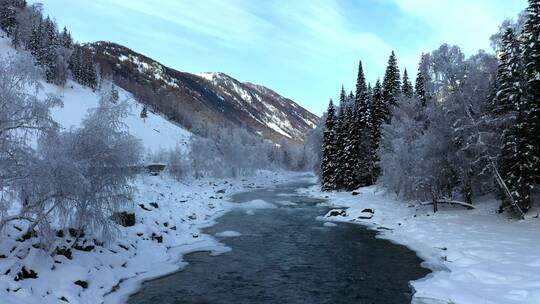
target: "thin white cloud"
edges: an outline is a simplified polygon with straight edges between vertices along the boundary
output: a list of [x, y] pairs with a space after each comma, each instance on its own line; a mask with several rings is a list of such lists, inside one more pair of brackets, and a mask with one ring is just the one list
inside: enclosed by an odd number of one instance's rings
[[390, 0], [397, 4], [405, 14], [417, 17], [430, 27], [431, 31], [430, 39], [424, 44], [427, 46], [432, 46], [436, 44], [446, 43], [459, 45], [467, 54], [471, 54], [481, 49], [490, 50], [489, 37], [495, 32], [502, 21], [508, 17], [515, 16], [527, 5], [526, 0], [415, 0]]
[[251, 12], [250, 8], [253, 6], [253, 2], [236, 0], [230, 1], [211, 0], [199, 1], [182, 0], [178, 1], [157, 0], [151, 1], [131, 1], [113, 0], [107, 2], [145, 14], [168, 22], [184, 28], [190, 31], [210, 38], [222, 43], [233, 45], [233, 43], [248, 44], [258, 44], [262, 38], [260, 35], [273, 26], [270, 23]]

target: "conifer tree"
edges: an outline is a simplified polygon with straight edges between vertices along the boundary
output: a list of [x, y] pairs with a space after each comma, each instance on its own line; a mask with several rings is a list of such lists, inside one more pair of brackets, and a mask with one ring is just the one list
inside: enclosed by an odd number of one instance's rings
[[356, 98], [355, 102], [356, 106], [356, 110], [354, 114], [354, 123], [353, 131], [355, 143], [354, 149], [355, 161], [354, 185], [350, 188], [356, 188], [370, 183], [371, 170], [369, 165], [371, 152], [371, 112], [369, 98], [369, 93], [370, 89], [366, 85], [365, 76], [363, 70], [362, 64], [360, 61], [358, 72], [356, 87]]
[[382, 128], [383, 123], [387, 120], [387, 106], [383, 98], [383, 92], [382, 86], [380, 80], [377, 81], [373, 89], [373, 93], [371, 99], [371, 112], [370, 135], [369, 160], [369, 165], [371, 169], [370, 175], [373, 182], [375, 181], [378, 175], [378, 170], [377, 166], [378, 158], [378, 153], [379, 145], [381, 140]]
[[350, 114], [349, 109], [350, 109], [346, 92], [343, 86], [342, 86], [340, 94], [340, 103], [335, 130], [335, 153], [336, 169], [335, 181], [336, 189], [345, 189], [346, 171], [346, 160], [348, 157], [348, 125]]
[[415, 85], [415, 93], [418, 98], [421, 102], [421, 104], [424, 108], [426, 106], [428, 97], [427, 94], [426, 86], [427, 80], [427, 72], [425, 69], [426, 54], [422, 54], [418, 69]]
[[119, 98], [119, 93], [115, 85], [112, 82], [111, 87], [111, 98], [112, 102], [118, 102]]
[[386, 110], [386, 120], [389, 121], [390, 117], [391, 108], [397, 105], [397, 101], [399, 96], [401, 92], [401, 88], [400, 73], [396, 57], [393, 50], [388, 61], [388, 65], [385, 73], [383, 81], [382, 88], [383, 99], [387, 106]]
[[62, 32], [59, 37], [60, 43], [62, 46], [68, 49], [71, 49], [73, 46], [73, 39], [70, 33], [67, 28], [68, 27], [64, 27]]
[[335, 157], [336, 153], [335, 146], [336, 133], [335, 135], [336, 127], [336, 114], [334, 106], [331, 99], [327, 111], [327, 117], [325, 123], [325, 128], [323, 138], [322, 156], [321, 167], [321, 179], [322, 189], [326, 191], [332, 190], [336, 189], [335, 179], [336, 175], [336, 161]]
[[341, 135], [342, 147], [340, 161], [340, 166], [341, 168], [339, 172], [342, 172], [342, 179], [340, 179], [342, 184], [340, 188], [350, 191], [356, 188], [356, 182], [355, 178], [358, 150], [358, 135], [357, 137], [358, 130], [353, 129], [355, 123], [354, 118], [353, 105], [349, 104], [346, 108], [344, 114], [345, 115], [341, 123]]
[[503, 129], [512, 125], [514, 122], [501, 122], [501, 120], [511, 120], [515, 114], [516, 105], [520, 104], [523, 93], [524, 84], [523, 81], [524, 77], [523, 72], [523, 64], [520, 57], [521, 47], [514, 32], [511, 28], [507, 28], [502, 38], [502, 47], [499, 53], [500, 59], [497, 74], [498, 89], [494, 99], [493, 109], [495, 118], [497, 117], [498, 122]]
[[147, 117], [148, 119], [148, 112], [147, 107], [148, 106], [144, 105], [142, 110], [140, 114], [140, 116], [144, 121]]
[[523, 32], [523, 49], [521, 53], [524, 70], [523, 95], [517, 87], [520, 82], [519, 78], [520, 66], [518, 56], [511, 32], [507, 31], [504, 36], [504, 57], [498, 72], [500, 89], [497, 95], [497, 109], [503, 112], [513, 108], [515, 112], [515, 120], [509, 128], [504, 132], [503, 147], [499, 161], [503, 177], [516, 204], [520, 207], [521, 211], [526, 212], [531, 206], [531, 192], [535, 184], [539, 183], [540, 150], [540, 91], [540, 0], [529, 0], [529, 6], [527, 10], [527, 20]]
[[540, 0], [529, 0], [529, 6], [527, 9], [528, 18], [524, 28], [523, 39], [524, 39], [523, 58], [527, 82], [524, 92], [525, 116], [528, 146], [525, 152], [529, 159], [529, 164], [532, 175], [536, 184], [540, 184]]
[[402, 86], [401, 90], [403, 95], [409, 98], [410, 98], [413, 96], [414, 90], [411, 82], [408, 75], [407, 70], [408, 69], [404, 69], [403, 77]]

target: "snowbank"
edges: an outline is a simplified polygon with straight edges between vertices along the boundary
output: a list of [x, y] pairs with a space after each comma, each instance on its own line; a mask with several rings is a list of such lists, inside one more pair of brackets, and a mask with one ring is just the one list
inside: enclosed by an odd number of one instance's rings
[[429, 206], [421, 206], [400, 201], [376, 187], [361, 188], [358, 196], [353, 196], [349, 193], [322, 193], [316, 186], [306, 190], [307, 194], [323, 197], [327, 196], [334, 206], [346, 209], [344, 215], [324, 216], [320, 220], [350, 222], [365, 225], [380, 232], [379, 237], [407, 246], [416, 252], [425, 261], [424, 266], [431, 268], [434, 272], [423, 279], [410, 283], [415, 291], [413, 303], [453, 303], [457, 304], [502, 303], [540, 304], [540, 221], [536, 218], [518, 221], [497, 213], [498, 203], [489, 197], [476, 202], [476, 210], [466, 210], [462, 207], [439, 206], [439, 212], [434, 214]]
[[[182, 259], [183, 254], [195, 251], [209, 251], [214, 255], [230, 250], [211, 236], [200, 233], [200, 229], [213, 224], [217, 217], [235, 206], [227, 200], [228, 196], [238, 192], [247, 191], [255, 187], [269, 187], [290, 178], [289, 174], [261, 171], [247, 181], [239, 179], [204, 179], [200, 180], [192, 179], [180, 182], [166, 176], [151, 176], [141, 175], [136, 182], [136, 186], [139, 190], [132, 205], [124, 209], [127, 213], [135, 213], [135, 225], [128, 227], [117, 225], [118, 231], [114, 241], [104, 244], [89, 235], [77, 241], [66, 232], [61, 237], [57, 235], [57, 242], [65, 242], [67, 247], [72, 246], [71, 255], [51, 254], [31, 246], [39, 243], [39, 239], [34, 237], [21, 242], [17, 241], [21, 232], [10, 226], [0, 240], [0, 299], [1, 304], [51, 303], [123, 303], [131, 293], [135, 292], [143, 281], [165, 275], [178, 270], [186, 264]], [[15, 281], [16, 274], [24, 266], [28, 272], [32, 271], [36, 272], [36, 277]], [[221, 237], [234, 237], [239, 235], [231, 230], [217, 235]], [[251, 205], [261, 205], [259, 201]]]

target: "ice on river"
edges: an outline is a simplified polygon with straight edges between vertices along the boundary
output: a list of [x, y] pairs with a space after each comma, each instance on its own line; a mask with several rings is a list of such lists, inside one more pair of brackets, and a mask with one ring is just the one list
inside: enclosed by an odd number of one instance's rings
[[264, 200], [259, 199], [255, 199], [244, 203], [238, 204], [237, 208], [239, 208], [247, 210], [268, 209], [278, 208], [277, 207], [277, 206]]
[[220, 237], [238, 237], [242, 235], [240, 232], [234, 231], [223, 231], [215, 234], [215, 236]]

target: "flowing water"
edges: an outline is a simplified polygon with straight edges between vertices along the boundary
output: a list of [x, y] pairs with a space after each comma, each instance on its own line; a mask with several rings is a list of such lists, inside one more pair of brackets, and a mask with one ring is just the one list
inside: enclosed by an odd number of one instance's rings
[[[234, 210], [219, 219], [216, 225], [206, 229], [205, 233], [214, 234], [224, 231], [235, 231], [241, 233], [239, 237], [218, 238], [233, 250], [218, 256], [210, 256], [206, 251], [189, 254], [185, 258], [189, 265], [177, 273], [144, 283], [143, 288], [129, 299], [129, 304], [194, 303], [306, 303], [310, 304], [325, 303], [378, 303], [387, 304], [410, 303], [411, 293], [408, 282], [425, 276], [430, 271], [420, 266], [421, 261], [414, 253], [405, 247], [375, 238], [375, 232], [358, 225], [340, 223], [333, 227], [328, 227], [314, 218], [327, 212], [329, 208], [324, 206], [323, 201], [296, 194], [295, 190], [312, 185], [305, 181], [296, 181], [269, 189], [258, 189], [233, 196], [232, 201], [239, 204], [240, 208]], [[279, 207], [268, 209], [257, 209], [260, 204], [253, 204], [251, 200], [263, 200]]]

